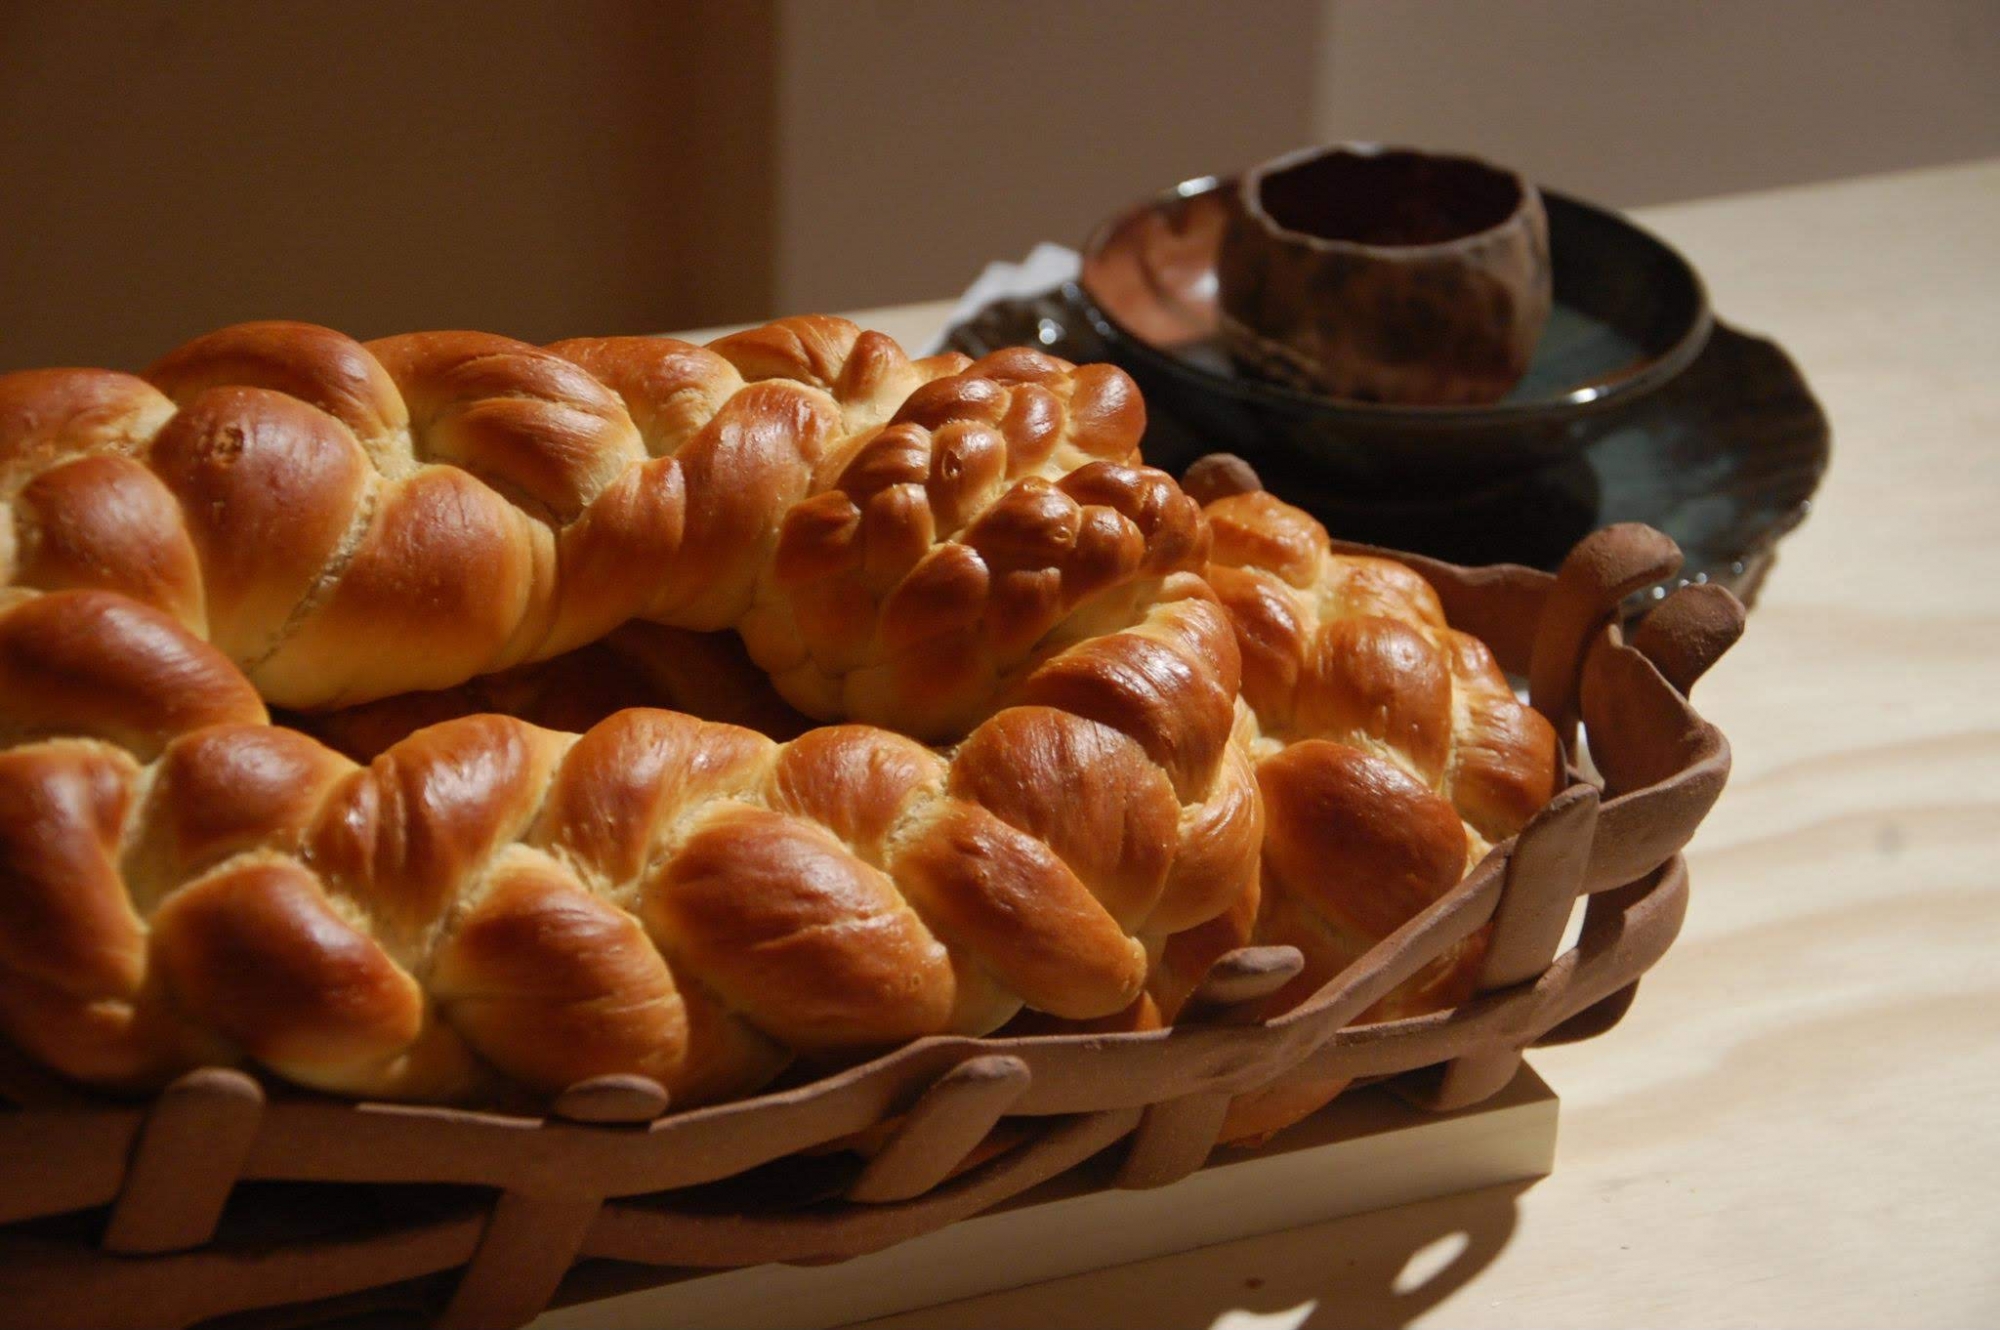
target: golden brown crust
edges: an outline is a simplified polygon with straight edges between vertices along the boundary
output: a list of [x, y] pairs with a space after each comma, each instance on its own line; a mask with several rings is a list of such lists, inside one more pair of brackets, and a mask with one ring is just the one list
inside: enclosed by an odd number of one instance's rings
[[1335, 926], [1372, 939], [1385, 937], [1458, 882], [1466, 871], [1466, 841], [1458, 816], [1450, 804], [1397, 764], [1347, 745], [1323, 740], [1307, 740], [1288, 746], [1259, 765], [1258, 777], [1265, 799], [1264, 867], [1268, 884], [1306, 901]]
[[88, 453], [40, 471], [15, 497], [16, 584], [44, 590], [112, 586], [160, 608], [198, 631], [206, 629], [206, 612], [198, 558], [174, 496], [151, 472], [128, 457]]
[[914, 905], [946, 935], [957, 938], [1002, 987], [1021, 994], [1028, 1004], [1057, 1016], [1087, 1018], [1115, 1012], [1138, 994], [1147, 963], [1143, 946], [1128, 935], [1048, 846], [1012, 828], [977, 805], [958, 803], [946, 806], [901, 855]]
[[951, 793], [986, 808], [1011, 826], [1048, 845], [1123, 926], [1135, 927], [1150, 917], [1164, 889], [1177, 841], [1181, 807], [1165, 774], [1131, 737], [1092, 721], [1047, 708], [1023, 707], [1000, 713], [960, 749], [952, 766]]
[[418, 984], [377, 941], [339, 917], [315, 876], [300, 864], [283, 858], [252, 857], [225, 865], [168, 896], [152, 920], [154, 955], [177, 1006], [252, 1058], [304, 1082], [342, 1089], [402, 1055], [421, 1034], [424, 1009]]
[[885, 873], [853, 855], [826, 829], [763, 808], [728, 808], [691, 834], [641, 889], [641, 917], [660, 946], [699, 972], [729, 1007], [758, 1012], [757, 1026], [781, 1042], [816, 1052], [887, 1045], [946, 1028], [954, 1003], [953, 969], [945, 948], [925, 927]]
[[130, 802], [135, 765], [128, 755], [96, 745], [68, 742], [0, 753], [0, 875], [8, 885], [0, 904], [0, 1012], [24, 1049], [46, 1062], [77, 1075], [119, 1084], [149, 1069], [142, 1042], [132, 1037], [133, 1007], [145, 976], [145, 933], [117, 875], [117, 845]]
[[97, 591], [67, 591], [10, 600], [0, 591], [0, 740], [15, 742], [31, 737], [73, 735], [106, 739], [150, 758], [169, 737], [204, 725], [263, 722], [265, 710], [254, 690], [220, 653], [192, 636], [166, 615], [116, 595]]

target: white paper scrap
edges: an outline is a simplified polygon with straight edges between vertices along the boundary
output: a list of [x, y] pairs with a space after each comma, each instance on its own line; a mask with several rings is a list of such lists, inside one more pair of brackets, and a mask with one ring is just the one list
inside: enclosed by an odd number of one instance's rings
[[1040, 242], [1018, 263], [999, 261], [989, 262], [963, 294], [943, 324], [943, 330], [926, 345], [921, 354], [933, 354], [943, 349], [944, 332], [971, 317], [996, 299], [1040, 294], [1075, 278], [1080, 271], [1080, 255], [1073, 249], [1049, 242]]

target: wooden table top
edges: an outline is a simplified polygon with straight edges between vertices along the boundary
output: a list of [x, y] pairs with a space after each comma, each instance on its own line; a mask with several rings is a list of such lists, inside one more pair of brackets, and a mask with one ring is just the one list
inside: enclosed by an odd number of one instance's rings
[[[1832, 419], [1835, 461], [1809, 522], [1787, 541], [1742, 642], [1698, 689], [1697, 704], [1733, 741], [1735, 776], [1690, 853], [1694, 899], [1682, 938], [1645, 983], [1630, 1017], [1606, 1038], [1533, 1056], [1565, 1103], [1555, 1174], [1531, 1187], [1473, 1194], [1107, 1270], [869, 1323], [877, 1330], [961, 1327], [1476, 1325], [1480, 1326], [2000, 1324], [2000, 686], [2000, 160], [1645, 210], [1638, 217], [1694, 259], [1723, 318], [1778, 339], [1795, 357]], [[948, 302], [856, 314], [914, 346], [936, 331]]]

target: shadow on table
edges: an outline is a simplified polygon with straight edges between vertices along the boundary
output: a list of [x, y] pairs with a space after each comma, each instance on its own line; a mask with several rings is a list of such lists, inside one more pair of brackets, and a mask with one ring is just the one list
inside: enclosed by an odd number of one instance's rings
[[1516, 1227], [1518, 1198], [1530, 1183], [1514, 1183], [1311, 1225], [862, 1323], [866, 1330], [994, 1330], [1031, 1324], [1051, 1330], [1104, 1330], [1108, 1327], [1152, 1326], [1170, 1330], [1323, 1330], [1406, 1325], [1466, 1285], [1504, 1250]]

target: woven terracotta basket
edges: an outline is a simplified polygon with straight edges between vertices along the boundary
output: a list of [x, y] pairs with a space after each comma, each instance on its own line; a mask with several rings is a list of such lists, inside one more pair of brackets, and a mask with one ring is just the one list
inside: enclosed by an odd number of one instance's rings
[[[198, 1070], [143, 1104], [85, 1094], [0, 1054], [0, 1283], [0, 1322], [52, 1326], [298, 1324], [396, 1305], [443, 1327], [509, 1326], [605, 1287], [594, 1275], [615, 1268], [625, 1287], [697, 1268], [838, 1260], [888, 1246], [984, 1209], [1116, 1146], [1118, 1187], [1155, 1187], [1183, 1178], [1208, 1157], [1233, 1094], [1291, 1083], [1384, 1079], [1427, 1108], [1462, 1107], [1504, 1087], [1527, 1046], [1586, 1038], [1612, 1027], [1680, 927], [1688, 889], [1680, 851], [1721, 791], [1730, 762], [1725, 738], [1688, 706], [1688, 689], [1741, 633], [1742, 609], [1725, 590], [1693, 585], [1665, 600], [1626, 643], [1617, 624], [1619, 601], [1678, 567], [1674, 544], [1648, 527], [1618, 527], [1591, 536], [1555, 576], [1510, 566], [1470, 570], [1394, 554], [1432, 580], [1454, 625], [1484, 639], [1556, 727], [1572, 756], [1570, 784], [1515, 838], [1495, 848], [1458, 887], [1284, 1016], [1252, 1022], [1242, 1012], [1298, 970], [1290, 948], [1246, 948], [1218, 960], [1176, 1028], [1140, 1034], [928, 1039], [797, 1089], [671, 1114], [657, 1085], [614, 1077], [572, 1087], [546, 1119], [339, 1100], [265, 1086], [236, 1070]], [[1448, 1012], [1356, 1027], [1348, 1023], [1404, 978], [1489, 921], [1496, 923], [1477, 997]], [[889, 1142], [868, 1162], [819, 1148], [893, 1119]], [[1580, 941], [1556, 955], [1576, 901], [1588, 897]]]

